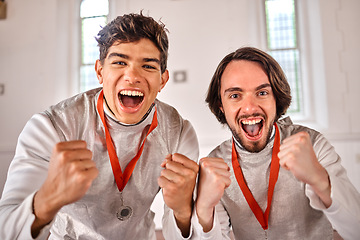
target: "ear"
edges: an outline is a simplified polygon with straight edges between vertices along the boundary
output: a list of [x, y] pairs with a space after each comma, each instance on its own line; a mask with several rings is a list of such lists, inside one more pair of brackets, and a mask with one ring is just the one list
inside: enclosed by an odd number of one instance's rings
[[222, 105], [222, 103], [219, 107], [219, 108], [224, 115], [224, 111]]
[[95, 70], [99, 83], [102, 84], [103, 82], [103, 77], [102, 73], [103, 67], [99, 59], [97, 59], [95, 65]]
[[164, 70], [166, 71], [163, 73], [162, 72], [161, 79], [161, 80], [159, 92], [161, 92], [161, 91], [165, 86], [169, 79], [169, 74], [168, 70]]

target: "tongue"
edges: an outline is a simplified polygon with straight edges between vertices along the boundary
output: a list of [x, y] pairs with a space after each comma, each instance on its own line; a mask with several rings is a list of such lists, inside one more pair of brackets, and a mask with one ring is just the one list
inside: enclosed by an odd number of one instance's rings
[[135, 107], [141, 103], [142, 99], [142, 97], [131, 96], [121, 95], [121, 100], [124, 106], [130, 108], [131, 108]]
[[261, 127], [261, 124], [253, 124], [251, 125], [245, 124], [244, 123], [243, 128], [249, 136], [253, 137], [258, 135], [260, 131]]

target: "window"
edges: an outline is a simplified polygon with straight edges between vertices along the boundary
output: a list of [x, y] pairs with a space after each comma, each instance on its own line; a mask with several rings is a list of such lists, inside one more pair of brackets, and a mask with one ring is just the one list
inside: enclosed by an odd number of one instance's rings
[[296, 114], [304, 115], [304, 109], [302, 79], [300, 60], [301, 54], [298, 41], [297, 13], [296, 10], [296, 0], [264, 0], [265, 11], [266, 29], [267, 47], [268, 53], [274, 57], [279, 63], [283, 69], [288, 79], [291, 88], [292, 96], [292, 103], [288, 110], [288, 114]]
[[100, 30], [102, 26], [106, 24], [109, 11], [109, 4], [108, 0], [82, 0], [80, 8], [81, 26], [81, 53], [80, 76], [80, 92], [85, 91], [92, 88], [99, 87], [99, 84], [95, 73], [94, 66], [95, 62], [99, 57], [99, 52], [95, 38]]

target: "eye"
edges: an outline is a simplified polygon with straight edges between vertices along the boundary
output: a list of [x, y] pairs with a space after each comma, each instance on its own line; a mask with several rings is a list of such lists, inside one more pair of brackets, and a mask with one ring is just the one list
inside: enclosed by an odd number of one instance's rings
[[235, 93], [233, 95], [232, 93], [229, 97], [229, 98], [234, 99], [235, 99], [239, 98], [239, 94]]
[[156, 67], [149, 65], [144, 65], [143, 67], [146, 69], [158, 69]]
[[125, 62], [121, 61], [116, 61], [114, 62], [113, 63], [113, 64], [117, 65], [121, 65], [124, 66], [127, 64]]
[[261, 91], [257, 94], [260, 96], [265, 96], [269, 94], [267, 91]]

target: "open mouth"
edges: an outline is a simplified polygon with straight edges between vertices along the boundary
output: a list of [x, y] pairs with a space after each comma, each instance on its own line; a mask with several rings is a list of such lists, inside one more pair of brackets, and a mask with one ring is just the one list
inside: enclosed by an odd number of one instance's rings
[[244, 120], [242, 120], [241, 123], [242, 128], [246, 134], [250, 137], [256, 137], [261, 134], [263, 126], [263, 120], [261, 119], [246, 120], [248, 119]]
[[129, 90], [122, 90], [119, 95], [119, 98], [123, 106], [127, 107], [128, 108], [134, 108], [141, 104], [144, 98], [144, 94], [143, 93], [139, 91]]

